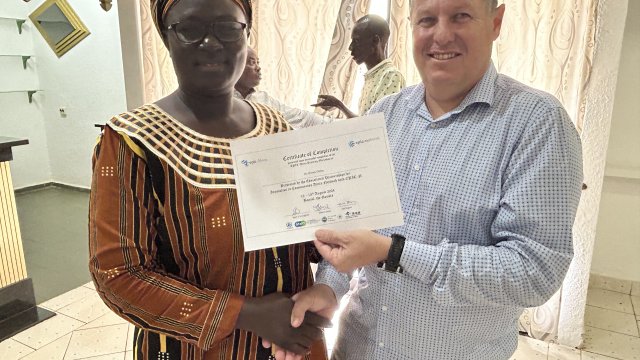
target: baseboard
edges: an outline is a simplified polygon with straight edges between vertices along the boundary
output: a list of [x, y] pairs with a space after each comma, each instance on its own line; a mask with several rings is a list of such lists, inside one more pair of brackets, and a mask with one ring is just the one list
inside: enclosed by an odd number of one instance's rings
[[0, 289], [0, 342], [10, 337], [55, 315], [53, 312], [36, 306], [32, 280], [28, 278], [7, 286]]
[[87, 193], [91, 190], [88, 188], [78, 186], [55, 182], [48, 182], [46, 183], [38, 184], [24, 187], [14, 190], [14, 194], [23, 194], [44, 189], [53, 187], [65, 189], [70, 190], [83, 192]]
[[594, 288], [607, 290], [621, 293], [625, 294], [629, 294], [633, 296], [640, 296], [640, 281], [636, 281], [616, 278], [598, 274], [591, 273], [589, 279], [589, 288]]

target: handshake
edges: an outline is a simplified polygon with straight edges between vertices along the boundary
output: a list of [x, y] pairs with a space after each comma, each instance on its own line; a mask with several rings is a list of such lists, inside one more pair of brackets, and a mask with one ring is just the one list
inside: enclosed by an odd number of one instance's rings
[[[236, 324], [237, 328], [250, 331], [262, 338], [263, 347], [274, 347], [277, 360], [297, 360], [302, 358], [316, 340], [323, 336], [322, 328], [331, 326], [330, 320], [339, 305], [332, 288], [323, 284], [317, 284], [289, 298], [285, 294], [277, 293], [258, 298], [246, 298]], [[368, 230], [339, 231], [327, 230], [318, 230], [315, 234], [314, 244], [325, 261], [329, 262], [337, 271], [347, 273], [357, 268], [385, 260], [391, 244], [391, 239]]]
[[310, 349], [314, 342], [322, 338], [323, 334], [322, 328], [331, 327], [332, 325], [330, 320], [338, 306], [338, 302], [331, 288], [322, 284], [318, 284], [297, 294], [290, 298], [281, 293], [274, 293], [258, 298], [246, 298], [235, 326], [239, 329], [250, 331], [262, 338], [262, 345], [268, 348], [273, 346], [277, 360], [300, 360]]

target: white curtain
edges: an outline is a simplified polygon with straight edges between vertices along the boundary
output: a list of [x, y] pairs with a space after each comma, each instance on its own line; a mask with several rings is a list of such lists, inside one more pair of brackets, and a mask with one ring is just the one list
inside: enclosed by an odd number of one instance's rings
[[[586, 100], [585, 90], [590, 78], [593, 59], [598, 0], [566, 0], [558, 1], [536, 0], [505, 0], [506, 10], [500, 38], [495, 42], [493, 59], [498, 71], [533, 87], [547, 91], [557, 97], [567, 110], [579, 132], [583, 129]], [[520, 329], [535, 338], [556, 342], [558, 337], [558, 326], [562, 300], [560, 291], [541, 307], [526, 309], [522, 315], [519, 323]], [[579, 247], [574, 236], [574, 247]]]
[[173, 92], [177, 87], [177, 81], [170, 56], [159, 35], [153, 22], [148, 0], [143, 0], [139, 2], [140, 6], [140, 23], [142, 38], [142, 53], [144, 88], [144, 103], [151, 103]]
[[254, 0], [255, 19], [256, 23], [254, 31], [256, 35], [255, 44], [260, 60], [263, 76], [260, 88], [267, 91], [270, 95], [291, 106], [313, 111], [309, 105], [315, 102], [323, 78], [337, 16], [341, 1], [293, 0]]

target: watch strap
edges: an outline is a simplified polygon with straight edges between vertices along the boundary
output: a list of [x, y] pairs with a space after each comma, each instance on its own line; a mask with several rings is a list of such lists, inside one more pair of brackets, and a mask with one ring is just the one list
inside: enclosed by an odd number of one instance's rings
[[401, 257], [404, 247], [405, 241], [405, 237], [401, 235], [397, 234], [391, 234], [392, 241], [387, 257], [385, 261], [378, 264], [383, 270], [395, 273], [401, 273], [404, 271], [400, 265], [400, 261]]

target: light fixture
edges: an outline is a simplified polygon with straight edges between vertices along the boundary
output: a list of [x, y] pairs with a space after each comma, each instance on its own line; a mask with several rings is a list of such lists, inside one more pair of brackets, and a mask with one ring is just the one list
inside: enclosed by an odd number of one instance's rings
[[109, 11], [112, 7], [112, 0], [100, 0], [100, 5], [105, 11]]

